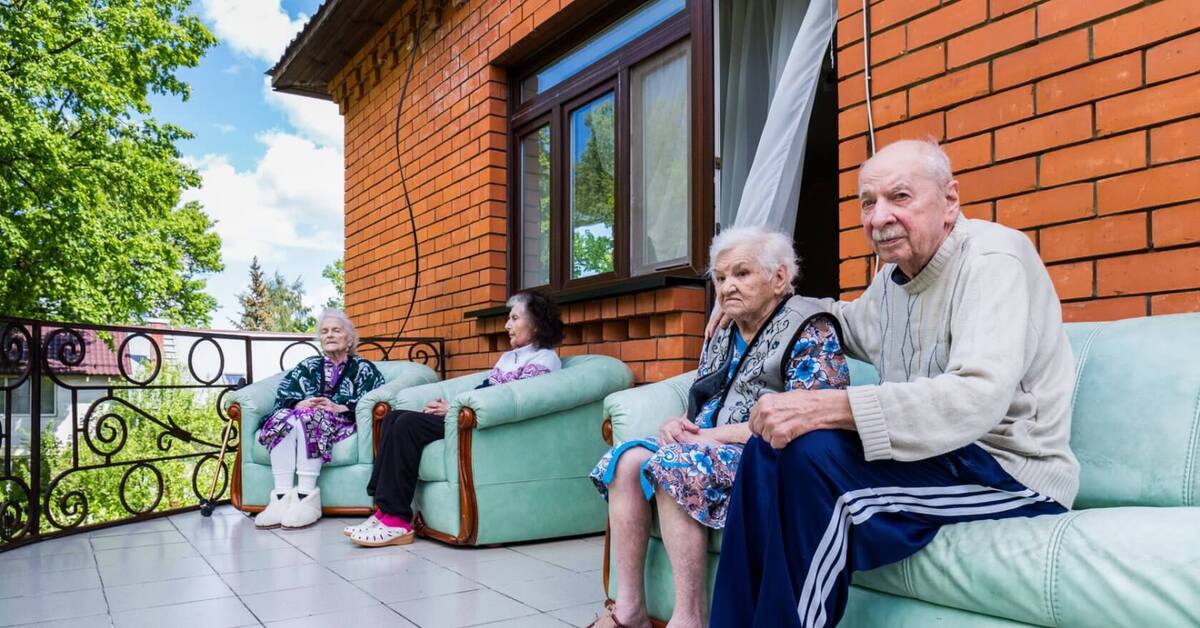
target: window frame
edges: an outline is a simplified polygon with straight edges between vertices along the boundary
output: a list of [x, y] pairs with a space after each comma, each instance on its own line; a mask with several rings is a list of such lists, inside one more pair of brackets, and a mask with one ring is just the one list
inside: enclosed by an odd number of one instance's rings
[[[24, 389], [29, 396], [29, 402], [30, 408], [28, 412], [18, 412], [16, 408], [9, 408], [5, 398], [6, 394], [4, 390], [9, 387], [15, 378], [5, 376], [0, 378], [0, 405], [0, 418], [11, 410], [11, 416], [32, 417], [32, 380], [28, 377], [21, 385], [13, 387], [7, 396], [11, 398], [14, 407], [18, 391]], [[41, 391], [44, 396], [49, 389], [50, 400], [49, 409], [44, 407], [40, 408], [42, 417], [53, 417], [58, 415], [57, 387], [52, 379], [48, 377], [43, 377]]]
[[[603, 5], [594, 15], [603, 17], [581, 21], [585, 26], [565, 30], [550, 44], [531, 54], [528, 62], [509, 71], [508, 206], [509, 255], [508, 290], [510, 294], [522, 289], [520, 139], [549, 120], [551, 137], [550, 199], [550, 279], [547, 285], [530, 287], [559, 295], [618, 286], [629, 279], [660, 276], [702, 277], [707, 264], [707, 244], [712, 237], [715, 209], [713, 178], [715, 173], [713, 116], [712, 33], [712, 0], [687, 0], [685, 9], [576, 74], [521, 103], [521, 83], [544, 67], [546, 59], [556, 59], [644, 4], [646, 0], [619, 0]], [[690, 39], [689, 105], [690, 109], [689, 187], [691, 228], [688, 258], [679, 264], [634, 276], [630, 275], [631, 219], [630, 212], [631, 68], [685, 40]], [[570, 112], [612, 89], [615, 96], [614, 153], [616, 175], [613, 228], [613, 272], [571, 280], [569, 193], [570, 160], [564, 152], [570, 144]]]

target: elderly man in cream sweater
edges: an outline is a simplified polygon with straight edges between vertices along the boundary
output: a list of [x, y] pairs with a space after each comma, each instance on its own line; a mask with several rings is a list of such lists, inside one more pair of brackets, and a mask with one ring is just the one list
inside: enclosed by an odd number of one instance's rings
[[875, 365], [882, 383], [843, 390], [801, 390], [764, 396], [754, 408], [750, 423], [754, 436], [745, 448], [731, 502], [716, 583], [711, 626], [834, 626], [844, 611], [852, 571], [875, 568], [910, 556], [932, 540], [941, 526], [965, 521], [1062, 513], [1071, 505], [1078, 487], [1078, 464], [1070, 449], [1070, 402], [1074, 381], [1074, 361], [1061, 320], [1060, 302], [1036, 250], [1022, 233], [1000, 225], [961, 217], [958, 188], [945, 153], [933, 142], [905, 140], [888, 146], [861, 165], [859, 185], [863, 229], [883, 265], [862, 297], [846, 302], [820, 302], [840, 322], [845, 353]]

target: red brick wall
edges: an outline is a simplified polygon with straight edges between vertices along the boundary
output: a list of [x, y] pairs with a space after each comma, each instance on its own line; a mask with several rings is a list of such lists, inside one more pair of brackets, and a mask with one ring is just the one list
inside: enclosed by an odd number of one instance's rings
[[[448, 338], [448, 376], [489, 368], [508, 347], [502, 316], [485, 319], [464, 318], [464, 312], [503, 304], [506, 297], [507, 231], [506, 159], [508, 90], [504, 71], [490, 64], [500, 54], [541, 25], [571, 1], [469, 0], [463, 7], [446, 9], [438, 26], [425, 29], [404, 106], [401, 127], [401, 153], [416, 222], [421, 259], [420, 284], [406, 334], [427, 334]], [[346, 189], [345, 248], [347, 312], [365, 335], [397, 334], [410, 299], [415, 268], [409, 219], [403, 201], [393, 144], [396, 103], [409, 55], [405, 47], [413, 4], [407, 2], [331, 83], [331, 93], [345, 115]], [[563, 355], [586, 353], [613, 355], [630, 365], [638, 382], [655, 381], [692, 369], [698, 357], [703, 326], [704, 290], [677, 286], [634, 295], [570, 304], [563, 309], [567, 327]]]
[[[905, 137], [931, 136], [945, 142], [959, 179], [965, 214], [1022, 229], [1038, 247], [1060, 294], [1067, 320], [1099, 320], [1200, 310], [1200, 3], [1196, 0], [873, 0], [870, 8], [872, 97], [877, 146]], [[869, 280], [873, 262], [862, 234], [855, 194], [858, 163], [867, 157], [862, 0], [839, 0], [838, 46], [840, 163], [841, 285], [845, 296], [857, 295]]]

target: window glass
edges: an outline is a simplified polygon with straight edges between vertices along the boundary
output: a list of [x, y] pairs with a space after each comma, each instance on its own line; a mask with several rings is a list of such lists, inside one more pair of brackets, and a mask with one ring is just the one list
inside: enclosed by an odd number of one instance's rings
[[560, 83], [672, 17], [686, 8], [686, 0], [654, 0], [630, 14], [523, 81], [520, 90], [522, 103]]
[[570, 160], [569, 205], [571, 244], [570, 277], [575, 279], [613, 271], [615, 187], [615, 157], [614, 144], [615, 100], [612, 91], [570, 112]]
[[690, 228], [689, 126], [690, 122], [689, 76], [689, 43], [685, 41], [634, 67], [631, 72], [630, 225], [631, 274], [646, 274], [687, 260]]
[[[0, 416], [4, 413], [6, 409], [8, 395], [3, 393], [7, 392], [11, 395], [13, 415], [29, 415], [31, 411], [31, 388], [30, 381], [26, 380], [22, 385], [10, 391], [0, 391]], [[55, 401], [56, 403], [55, 386], [52, 380], [43, 377], [41, 391], [41, 415], [46, 416], [52, 416], [56, 414]], [[5, 379], [3, 385], [11, 385], [13, 380]]]
[[522, 288], [549, 285], [550, 248], [550, 126], [546, 125], [520, 139], [519, 189], [521, 218], [520, 224], [521, 284]]

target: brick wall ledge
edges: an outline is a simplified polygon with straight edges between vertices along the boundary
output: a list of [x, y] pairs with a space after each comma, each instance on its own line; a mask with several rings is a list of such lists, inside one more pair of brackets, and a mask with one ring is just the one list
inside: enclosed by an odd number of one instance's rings
[[[617, 284], [584, 288], [551, 295], [559, 306], [590, 300], [628, 295], [672, 286], [705, 286], [706, 279], [702, 277], [663, 275], [627, 279]], [[506, 304], [482, 309], [465, 312], [463, 318], [486, 318], [506, 314], [508, 310]]]

